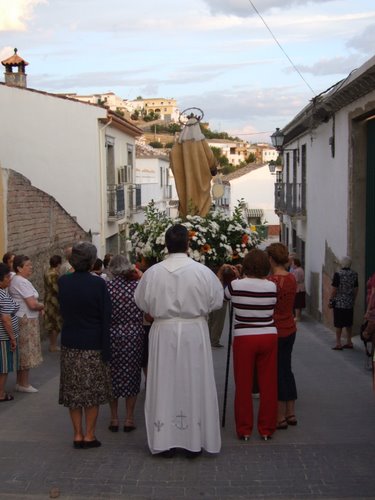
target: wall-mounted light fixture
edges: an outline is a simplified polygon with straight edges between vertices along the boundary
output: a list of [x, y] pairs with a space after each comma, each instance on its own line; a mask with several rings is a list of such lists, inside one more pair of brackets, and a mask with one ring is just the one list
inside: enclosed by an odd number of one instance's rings
[[271, 136], [272, 145], [276, 148], [276, 150], [282, 153], [285, 151], [291, 151], [296, 152], [297, 162], [299, 162], [299, 149], [297, 148], [288, 149], [290, 148], [284, 148], [283, 145], [285, 140], [285, 136], [282, 131], [281, 132], [279, 128], [276, 128], [276, 130]]

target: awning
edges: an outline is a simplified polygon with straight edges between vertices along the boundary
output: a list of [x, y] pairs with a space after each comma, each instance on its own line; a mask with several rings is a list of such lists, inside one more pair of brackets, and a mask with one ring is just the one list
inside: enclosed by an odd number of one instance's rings
[[264, 213], [263, 209], [251, 209], [251, 208], [247, 210], [247, 216], [251, 218], [262, 218], [264, 214]]

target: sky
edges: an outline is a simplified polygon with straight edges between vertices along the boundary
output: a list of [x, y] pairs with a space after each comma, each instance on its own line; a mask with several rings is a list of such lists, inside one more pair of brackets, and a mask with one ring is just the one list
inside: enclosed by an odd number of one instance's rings
[[[175, 98], [181, 111], [190, 107], [200, 107], [212, 130], [229, 133], [251, 142], [270, 141], [269, 137], [276, 127], [283, 127], [314, 97], [345, 77], [373, 56], [375, 51], [375, 0], [191, 0], [187, 2], [172, 0], [26, 0], [0, 0], [0, 61], [13, 54], [13, 48], [17, 47], [19, 55], [27, 61], [28, 87], [54, 93], [73, 92], [80, 94], [102, 93], [111, 91], [125, 99], [161, 97]], [[265, 21], [277, 41], [272, 36], [261, 18]], [[300, 73], [294, 70], [289, 58]]]

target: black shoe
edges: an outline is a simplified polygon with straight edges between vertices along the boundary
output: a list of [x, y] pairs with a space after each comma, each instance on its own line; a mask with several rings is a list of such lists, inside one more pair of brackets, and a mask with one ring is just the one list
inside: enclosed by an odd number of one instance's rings
[[108, 428], [110, 431], [114, 433], [119, 431], [119, 426], [117, 425], [109, 425]]
[[262, 435], [261, 438], [263, 441], [267, 441], [272, 439], [272, 436], [270, 435]]
[[101, 442], [96, 439], [95, 439], [91, 441], [83, 441], [83, 449], [87, 449], [100, 447], [101, 446]]
[[250, 435], [243, 435], [238, 437], [240, 438], [238, 439], [245, 441], [249, 441], [250, 439]]
[[172, 448], [167, 450], [166, 450], [162, 452], [155, 454], [159, 457], [166, 458], [173, 458], [176, 454], [176, 448]]
[[81, 441], [73, 441], [73, 447], [76, 449], [82, 449], [83, 447], [83, 441], [79, 440]]
[[185, 456], [190, 459], [194, 459], [202, 455], [202, 450], [196, 452], [189, 450], [185, 450]]
[[123, 429], [123, 433], [124, 432], [128, 433], [131, 432], [137, 428], [133, 425], [129, 425], [131, 426], [124, 425]]

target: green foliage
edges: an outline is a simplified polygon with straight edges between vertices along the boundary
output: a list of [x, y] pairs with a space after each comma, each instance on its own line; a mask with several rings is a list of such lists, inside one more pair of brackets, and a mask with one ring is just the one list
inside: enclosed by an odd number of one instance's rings
[[169, 142], [165, 144], [164, 147], [168, 149], [171, 149], [173, 147], [174, 143], [175, 142]]
[[224, 175], [227, 175], [237, 170], [235, 166], [231, 164], [230, 164], [226, 166], [225, 166], [221, 169], [221, 173]]
[[136, 121], [139, 120], [140, 115], [140, 111], [138, 109], [134, 110], [134, 111], [131, 116], [131, 119]]
[[256, 161], [256, 157], [255, 153], [251, 152], [248, 156], [246, 160], [247, 163], [255, 163]]
[[201, 130], [204, 136], [208, 139], [219, 139], [235, 141], [239, 141], [241, 140], [237, 137], [233, 137], [228, 134], [229, 133], [223, 132], [216, 132], [212, 131], [207, 127], [206, 127], [201, 124]]
[[124, 111], [123, 111], [119, 108], [117, 107], [115, 111], [115, 114], [123, 118], [125, 115]]
[[150, 111], [150, 112], [143, 115], [143, 120], [146, 122], [152, 121], [160, 119], [160, 114], [153, 112], [155, 111]]
[[221, 167], [226, 167], [230, 165], [229, 162], [228, 158], [224, 155], [222, 155], [222, 152], [221, 148], [215, 147], [211, 147], [211, 151], [212, 150], [216, 160]]
[[240, 200], [231, 217], [227, 215], [220, 209], [212, 210], [204, 217], [188, 215], [185, 220], [177, 219], [172, 219], [165, 214], [157, 210], [153, 201], [148, 206], [145, 211], [145, 220], [143, 224], [136, 223], [130, 224], [130, 240], [132, 245], [131, 260], [134, 262], [143, 258], [161, 261], [167, 253], [165, 246], [165, 232], [173, 224], [180, 223], [186, 226], [189, 231], [189, 256], [195, 260], [213, 268], [225, 263], [239, 263], [249, 250], [259, 244], [261, 240], [256, 232], [250, 229], [244, 215], [244, 201]]
[[157, 141], [152, 141], [148, 144], [152, 147], [155, 148], [163, 148], [163, 144]]

